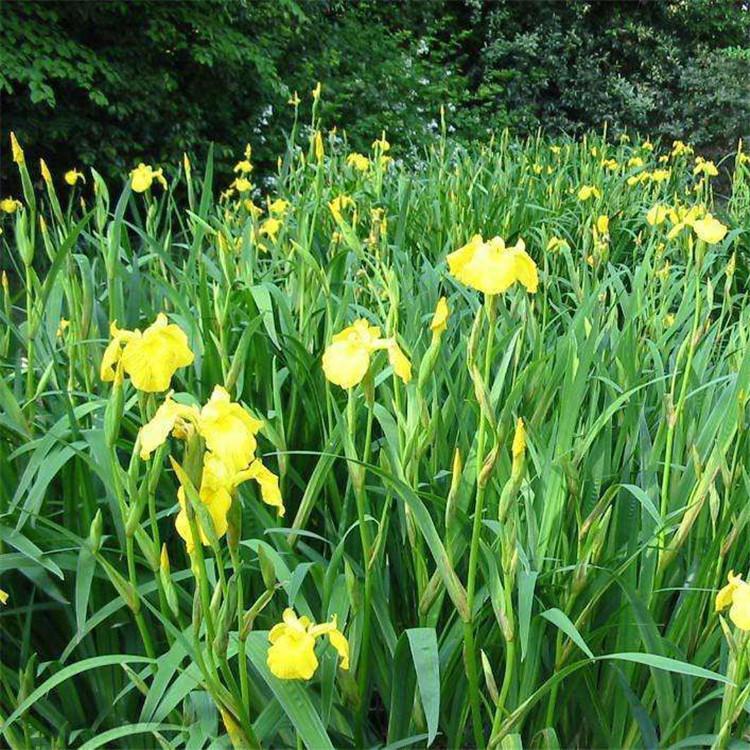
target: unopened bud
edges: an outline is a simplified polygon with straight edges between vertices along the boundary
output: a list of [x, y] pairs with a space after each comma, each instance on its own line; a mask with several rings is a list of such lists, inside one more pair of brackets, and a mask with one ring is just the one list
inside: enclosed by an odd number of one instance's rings
[[89, 542], [92, 552], [97, 553], [101, 547], [103, 526], [103, 520], [101, 511], [99, 508], [90, 526]]
[[275, 587], [276, 581], [276, 575], [272, 560], [262, 546], [258, 546], [258, 554], [262, 577], [267, 590], [271, 590]]

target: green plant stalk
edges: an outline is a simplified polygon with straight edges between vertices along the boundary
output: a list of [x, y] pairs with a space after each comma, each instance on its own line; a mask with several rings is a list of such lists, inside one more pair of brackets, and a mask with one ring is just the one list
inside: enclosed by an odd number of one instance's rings
[[34, 328], [33, 319], [34, 315], [33, 308], [32, 271], [30, 264], [25, 264], [25, 271], [26, 311], [26, 323], [27, 341], [26, 352], [27, 358], [26, 385], [26, 399], [31, 411], [30, 414], [33, 415], [34, 393], [34, 376], [33, 371], [35, 358], [34, 355]]
[[[515, 634], [511, 639], [506, 641], [505, 666], [503, 681], [500, 691], [493, 721], [492, 730], [491, 734], [494, 735], [499, 730], [505, 710], [507, 700], [514, 677], [517, 648]], [[506, 613], [512, 612], [512, 582], [507, 575], [504, 582], [505, 603]], [[557, 689], [553, 689], [555, 694]]]
[[[141, 635], [146, 653], [149, 658], [155, 658], [156, 654], [153, 644], [150, 631], [146, 622], [139, 602], [139, 606], [134, 615], [138, 629]], [[136, 596], [138, 596], [138, 583], [135, 565], [133, 536], [129, 534], [126, 537], [126, 551], [129, 581]]]
[[738, 647], [739, 653], [736, 660], [731, 664], [729, 676], [733, 681], [734, 685], [726, 685], [719, 721], [719, 731], [711, 750], [725, 750], [729, 745], [731, 729], [736, 717], [740, 716], [744, 705], [744, 700], [741, 700], [741, 693], [740, 686], [744, 686], [746, 682], [747, 666], [747, 651], [748, 639], [744, 632], [738, 640]]
[[[363, 746], [364, 734], [364, 724], [367, 713], [367, 706], [369, 667], [370, 637], [372, 614], [371, 609], [372, 583], [370, 567], [371, 549], [372, 544], [366, 520], [366, 493], [363, 473], [365, 466], [357, 465], [352, 475], [357, 511], [359, 531], [363, 555], [364, 584], [362, 638], [358, 669], [358, 686], [360, 698], [360, 704], [357, 718], [356, 731], [358, 745]], [[351, 441], [355, 446], [356, 422], [354, 389], [350, 389], [348, 394], [347, 411], [347, 422]], [[370, 450], [374, 402], [368, 398], [368, 411], [365, 444], [363, 452], [363, 464], [368, 460]]]
[[[675, 432], [682, 412], [687, 394], [687, 388], [690, 377], [693, 359], [697, 345], [697, 335], [700, 319], [702, 296], [700, 290], [700, 266], [696, 260], [695, 271], [695, 292], [694, 313], [686, 362], [682, 378], [678, 400], [669, 419], [665, 448], [664, 469], [661, 488], [660, 509], [661, 517], [665, 518], [669, 509], [669, 494], [672, 458]], [[659, 533], [658, 549], [661, 556], [665, 540], [665, 532], [662, 528]]]
[[[474, 738], [477, 747], [483, 748], [485, 744], [481, 716], [481, 701], [476, 652], [473, 608], [476, 584], [482, 521], [486, 492], [486, 483], [480, 480], [485, 458], [487, 417], [481, 411], [477, 438], [476, 471], [477, 484], [470, 550], [467, 584], [467, 603], [470, 619], [464, 623], [464, 644], [466, 651], [465, 655]], [[494, 295], [488, 295], [485, 299], [484, 311], [488, 324], [488, 336], [486, 341], [483, 380], [484, 384], [488, 386], [494, 347]], [[483, 314], [480, 308], [478, 315]]]

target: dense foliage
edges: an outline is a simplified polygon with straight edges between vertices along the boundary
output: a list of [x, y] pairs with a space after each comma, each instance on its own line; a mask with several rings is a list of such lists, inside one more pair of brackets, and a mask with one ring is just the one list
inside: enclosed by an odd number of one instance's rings
[[494, 143], [468, 150], [438, 139], [417, 169], [389, 160], [390, 146], [382, 138], [357, 155], [313, 119], [313, 139], [290, 137], [271, 191], [259, 205], [249, 198], [250, 157], [239, 153], [233, 185], [214, 175], [212, 161], [141, 169], [110, 185], [93, 170], [34, 186], [27, 170], [40, 154], [13, 142], [12, 154], [24, 187], [16, 200], [0, 202], [2, 255], [10, 260], [0, 313], [0, 734], [8, 748], [200, 748], [525, 747], [743, 747], [748, 738], [750, 605], [749, 496], [750, 303], [738, 259], [748, 252], [750, 156], [738, 150], [728, 158], [732, 196], [717, 209], [712, 189], [719, 170], [682, 143], [667, 149], [636, 139], [516, 140], [503, 133]]
[[[42, 146], [51, 165], [59, 169], [95, 164], [113, 176], [141, 161], [173, 161], [185, 151], [214, 140], [220, 168], [238, 144], [253, 140], [259, 164], [271, 168], [294, 115], [286, 100], [295, 89], [306, 93], [312, 81], [322, 80], [326, 91], [325, 117], [331, 124], [347, 130], [352, 144], [361, 149], [380, 130], [399, 134], [399, 155], [407, 154], [437, 137], [441, 104], [446, 104], [450, 131], [464, 142], [508, 126], [521, 135], [539, 128], [576, 133], [608, 123], [611, 131], [637, 129], [670, 138], [685, 137], [709, 148], [730, 149], [750, 125], [750, 14], [742, 0], [674, 0], [670, 2], [524, 2], [468, 0], [386, 3], [375, 0], [207, 0], [197, 2], [64, 0], [4, 3], [0, 55], [4, 126], [17, 132], [27, 145]], [[3, 159], [2, 177], [9, 178], [8, 161]]]

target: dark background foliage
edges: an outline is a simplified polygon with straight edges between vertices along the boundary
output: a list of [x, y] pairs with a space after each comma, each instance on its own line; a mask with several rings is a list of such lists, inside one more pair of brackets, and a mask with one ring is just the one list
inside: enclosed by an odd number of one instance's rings
[[364, 149], [383, 128], [390, 134], [400, 156], [412, 154], [439, 132], [440, 105], [444, 103], [450, 133], [462, 141], [480, 140], [506, 126], [521, 134], [544, 129], [575, 134], [587, 128], [633, 129], [659, 137], [690, 139], [703, 149], [726, 150], [750, 130], [750, 9], [738, 0], [673, 0], [661, 2], [519, 2], [471, 0], [394, 1], [366, 0], [197, 0], [193, 2], [102, 0], [4, 1], [0, 45], [0, 86], [3, 120], [1, 177], [9, 176], [8, 130], [15, 130], [29, 153], [44, 156], [54, 171], [93, 164], [108, 175], [121, 174], [141, 160], [157, 163], [175, 162], [184, 150], [199, 153], [214, 141], [219, 164], [228, 164], [250, 141], [259, 166], [272, 167], [294, 112], [286, 102], [295, 88], [303, 98], [302, 116], [307, 117], [311, 88], [318, 79], [325, 85], [322, 112], [326, 126], [345, 129], [354, 148]]

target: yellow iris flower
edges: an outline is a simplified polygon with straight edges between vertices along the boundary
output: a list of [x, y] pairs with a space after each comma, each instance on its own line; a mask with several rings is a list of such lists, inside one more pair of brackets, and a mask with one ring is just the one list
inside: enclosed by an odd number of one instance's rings
[[411, 378], [411, 363], [402, 351], [394, 338], [382, 339], [379, 327], [370, 326], [366, 319], [358, 319], [354, 324], [335, 335], [323, 355], [322, 364], [325, 376], [329, 381], [346, 389], [354, 387], [362, 381], [368, 371], [372, 353], [379, 350], [386, 350], [394, 373], [407, 384]]
[[22, 207], [22, 203], [16, 199], [10, 197], [0, 200], [0, 210], [5, 213], [12, 214], [18, 209]]
[[668, 213], [668, 207], [661, 204], [655, 204], [647, 213], [646, 218], [649, 225], [653, 226], [662, 224], [666, 218]]
[[70, 186], [74, 186], [78, 180], [85, 180], [84, 175], [76, 169], [71, 169], [64, 174], [64, 179], [66, 183]]
[[584, 202], [588, 200], [593, 197], [597, 199], [601, 199], [601, 193], [599, 189], [595, 186], [589, 185], [583, 185], [579, 190], [577, 194], [578, 200]]
[[555, 252], [559, 250], [561, 251], [565, 250], [570, 249], [567, 241], [563, 239], [556, 236], [552, 236], [549, 241], [546, 248], [547, 252]]
[[347, 165], [348, 165], [361, 172], [366, 172], [370, 165], [370, 160], [365, 156], [359, 153], [352, 153], [347, 156]]
[[9, 597], [8, 593], [1, 589], [0, 590], [0, 604], [5, 605], [7, 602]]
[[237, 177], [232, 184], [235, 189], [239, 192], [242, 193], [250, 191], [253, 187], [252, 183], [248, 179], [244, 177]]
[[713, 177], [718, 176], [718, 171], [713, 161], [706, 160], [702, 157], [698, 156], [695, 161], [695, 166], [693, 170], [693, 175], [703, 174], [708, 177]]
[[273, 241], [275, 241], [278, 233], [282, 227], [282, 223], [279, 219], [272, 217], [268, 217], [263, 223], [260, 228], [260, 234], [268, 237]]
[[210, 399], [201, 410], [198, 421], [199, 432], [205, 439], [207, 449], [219, 456], [224, 463], [235, 471], [243, 470], [253, 459], [257, 445], [256, 436], [264, 424], [260, 420], [254, 418], [238, 403], [232, 402], [229, 394], [222, 386], [216, 386]]
[[694, 222], [692, 226], [693, 230], [698, 238], [709, 244], [715, 244], [721, 241], [725, 236], [728, 230], [726, 226], [716, 219], [709, 213], [705, 217]]
[[464, 246], [447, 256], [450, 273], [463, 283], [486, 294], [496, 294], [503, 293], [515, 283], [519, 282], [530, 292], [536, 292], [538, 285], [538, 275], [536, 263], [526, 252], [523, 240], [519, 239], [514, 246], [507, 248], [503, 239], [497, 237], [485, 242], [478, 233]]
[[155, 322], [143, 332], [137, 329], [132, 331], [118, 329], [115, 321], [111, 325], [110, 331], [112, 339], [106, 349], [101, 363], [100, 372], [101, 379], [106, 382], [115, 381], [121, 382], [123, 373], [128, 375], [136, 389], [146, 392], [161, 392], [167, 390], [175, 371], [192, 363], [194, 356], [188, 345], [187, 337], [179, 326], [168, 323], [167, 316], [160, 312]]
[[[220, 538], [226, 533], [228, 526], [227, 515], [231, 505], [233, 492], [242, 483], [251, 479], [257, 480], [260, 487], [262, 500], [268, 505], [275, 507], [279, 516], [284, 516], [284, 508], [279, 487], [278, 478], [257, 459], [253, 459], [249, 466], [241, 471], [235, 471], [216, 454], [208, 452], [204, 455], [203, 468], [199, 498], [208, 510], [216, 536]], [[178, 533], [186, 543], [188, 553], [192, 553], [194, 542], [187, 514], [184, 490], [181, 486], [178, 490], [178, 500], [180, 509], [175, 520], [175, 526]], [[196, 516], [196, 521], [202, 545], [206, 545], [210, 542], [200, 521]]]
[[281, 198], [277, 198], [269, 204], [269, 212], [272, 214], [282, 216], [285, 214], [289, 207], [289, 202]]
[[142, 460], [148, 460], [153, 452], [160, 446], [165, 443], [170, 433], [186, 437], [188, 425], [198, 425], [199, 413], [197, 407], [185, 405], [173, 401], [169, 393], [164, 402], [159, 407], [150, 421], [141, 428], [139, 435], [139, 453]]
[[282, 615], [283, 621], [275, 625], [269, 633], [269, 641], [271, 645], [268, 650], [267, 663], [270, 670], [278, 679], [298, 679], [309, 680], [318, 668], [318, 660], [314, 652], [315, 640], [325, 634], [341, 658], [341, 669], [349, 670], [349, 644], [342, 632], [338, 630], [335, 614], [331, 622], [315, 625], [306, 615], [298, 618], [292, 608], [287, 608]]
[[131, 186], [134, 192], [142, 193], [150, 188], [154, 180], [158, 181], [165, 190], [168, 187], [161, 168], [155, 169], [149, 165], [141, 163], [136, 168], [130, 172], [131, 182]]
[[[252, 479], [258, 483], [263, 502], [275, 508], [279, 516], [283, 516], [285, 511], [277, 477], [254, 455], [257, 447], [256, 435], [262, 427], [262, 422], [254, 418], [238, 403], [232, 402], [229, 394], [222, 386], [217, 386], [208, 402], [199, 411], [197, 407], [177, 403], [168, 395], [151, 420], [141, 428], [139, 435], [140, 457], [145, 460], [172, 435], [185, 440], [193, 429], [205, 440], [207, 450], [203, 460], [203, 469], [199, 497], [207, 507], [217, 536], [221, 537], [227, 530], [227, 515], [235, 488], [244, 482]], [[185, 540], [190, 553], [194, 545], [186, 510], [184, 490], [180, 487], [178, 494], [180, 509], [175, 522], [178, 533]], [[203, 545], [209, 542], [197, 519]]]
[[253, 172], [253, 166], [248, 159], [243, 159], [236, 164], [233, 169], [234, 172], [239, 172], [243, 174], [247, 174]]
[[741, 575], [734, 575], [732, 570], [728, 575], [728, 583], [717, 594], [715, 602], [715, 611], [719, 612], [729, 607], [729, 616], [732, 622], [740, 629], [744, 631], [750, 631], [750, 584], [742, 580]]

